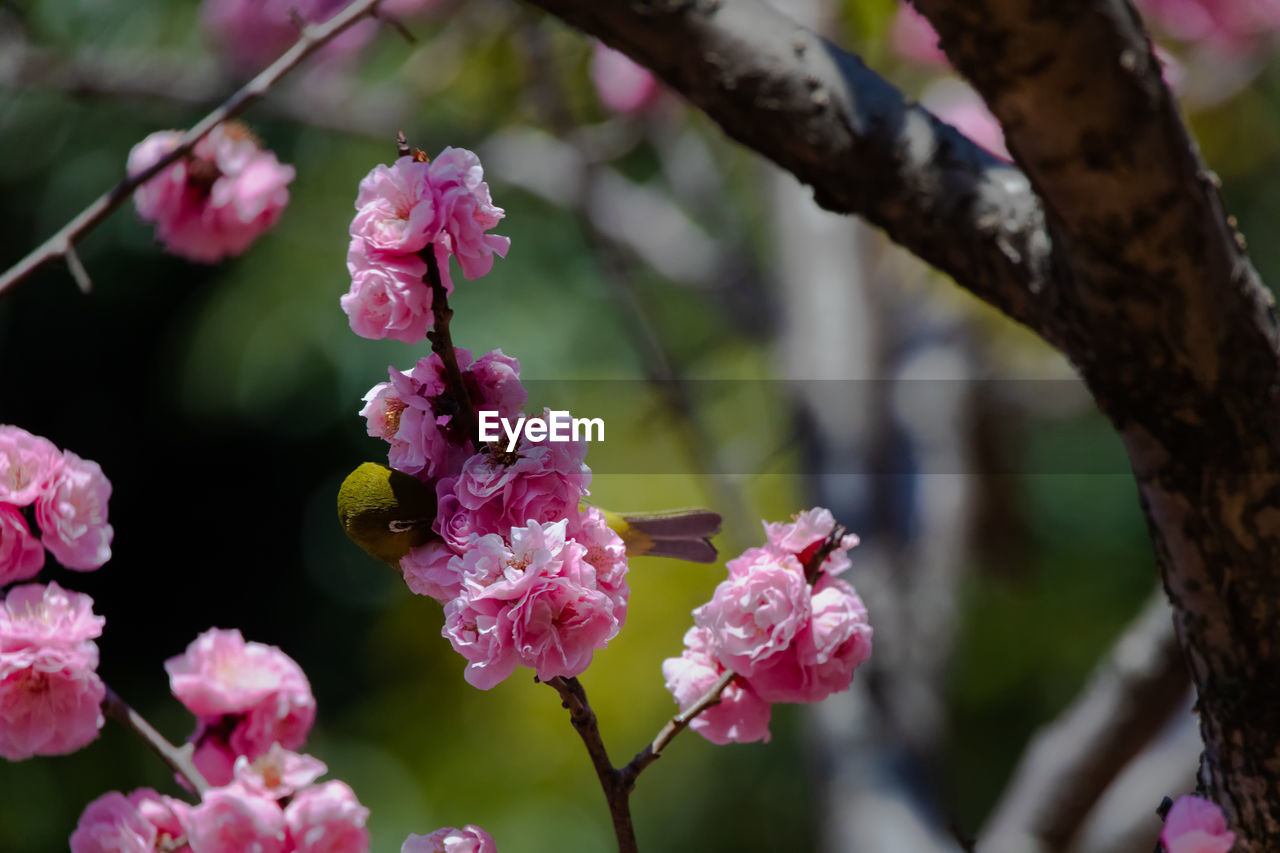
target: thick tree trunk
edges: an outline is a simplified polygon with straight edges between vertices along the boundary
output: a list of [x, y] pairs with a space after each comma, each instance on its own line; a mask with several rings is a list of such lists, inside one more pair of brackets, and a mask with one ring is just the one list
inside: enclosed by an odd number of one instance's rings
[[1049, 3], [1026, 0], [919, 0], [953, 62], [979, 89], [1004, 126], [1018, 168], [1006, 167], [903, 97], [855, 58], [804, 30], [757, 0], [660, 0], [602, 3], [597, 0], [533, 0], [651, 68], [737, 138], [813, 185], [817, 202], [830, 209], [861, 214], [971, 291], [1037, 331], [1073, 360], [1128, 448], [1182, 644], [1198, 691], [1205, 750], [1201, 778], [1209, 793], [1224, 807], [1246, 853], [1280, 850], [1280, 379], [1276, 322], [1269, 293], [1263, 289], [1220, 202], [1215, 176], [1204, 167], [1177, 114], [1136, 13], [1125, 0]]

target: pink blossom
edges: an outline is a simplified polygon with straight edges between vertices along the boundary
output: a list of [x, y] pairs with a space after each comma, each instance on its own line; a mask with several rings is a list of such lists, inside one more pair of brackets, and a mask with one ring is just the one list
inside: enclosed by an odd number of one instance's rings
[[371, 249], [366, 241], [358, 237], [351, 239], [346, 263], [353, 280], [349, 292], [340, 299], [341, 308], [348, 315], [351, 328], [356, 334], [369, 339], [389, 338], [409, 343], [421, 343], [433, 322], [431, 287], [422, 280], [427, 270], [426, 263], [414, 253], [398, 254]]
[[[224, 60], [242, 74], [259, 71], [282, 54], [299, 39], [299, 31], [291, 15], [294, 10], [306, 23], [319, 23], [329, 19], [346, 5], [345, 0], [204, 0], [200, 12], [202, 26]], [[376, 28], [366, 21], [355, 25], [320, 50], [317, 55], [331, 63], [349, 58], [370, 42], [376, 34]]]
[[366, 419], [368, 435], [391, 442], [399, 428], [400, 417], [406, 406], [404, 401], [395, 396], [394, 389], [390, 382], [380, 382], [367, 392], [362, 399], [367, 404], [360, 410], [360, 415]]
[[[457, 475], [470, 454], [472, 436], [465, 434], [452, 418], [458, 404], [448, 398], [443, 362], [437, 354], [421, 358], [409, 372], [389, 368], [390, 381], [376, 386], [365, 395], [366, 405], [361, 413], [368, 420], [368, 433], [389, 442], [389, 464], [396, 469], [428, 481]], [[507, 418], [517, 413], [528, 397], [519, 379], [519, 362], [498, 350], [488, 353], [473, 362], [471, 352], [464, 348], [455, 348], [458, 366], [473, 407], [479, 410], [493, 410]]]
[[104, 618], [92, 614], [92, 598], [78, 593], [67, 593], [55, 583], [22, 585], [11, 588], [0, 611], [0, 756], [16, 761], [33, 756], [71, 753], [95, 739], [104, 721], [100, 708], [106, 689], [97, 675], [98, 649], [93, 640], [101, 634]]
[[507, 603], [494, 599], [488, 599], [472, 602], [464, 595], [447, 602], [444, 609], [445, 619], [442, 633], [456, 651], [468, 661], [463, 675], [467, 682], [478, 689], [491, 689], [510, 675], [519, 662], [511, 636], [512, 632]]
[[388, 461], [392, 467], [427, 481], [440, 478], [460, 470], [470, 451], [461, 430], [451, 429], [452, 415], [437, 415], [433, 411], [410, 405], [401, 413], [398, 431], [389, 446]]
[[589, 666], [595, 650], [604, 647], [618, 632], [620, 625], [613, 613], [613, 603], [604, 593], [562, 577], [553, 578], [542, 576], [511, 609], [512, 636], [521, 661], [534, 669], [542, 681], [557, 677], [573, 677], [583, 672]]
[[96, 799], [85, 808], [70, 839], [70, 853], [153, 853], [158, 837], [157, 828], [146, 820], [131, 801], [119, 792], [109, 792]]
[[1006, 160], [1012, 159], [1005, 144], [1003, 131], [999, 123], [978, 94], [966, 84], [954, 78], [945, 78], [935, 82], [921, 96], [921, 103], [943, 121], [949, 123], [970, 139], [990, 152]]
[[902, 57], [925, 66], [940, 68], [949, 68], [949, 61], [938, 45], [939, 38], [931, 23], [912, 6], [903, 1], [899, 5], [890, 30], [890, 42], [895, 52]]
[[589, 69], [592, 82], [601, 101], [607, 108], [617, 113], [628, 114], [638, 113], [653, 105], [660, 97], [661, 91], [655, 78], [651, 72], [622, 53], [596, 41], [593, 46]]
[[430, 164], [405, 155], [390, 166], [378, 164], [360, 183], [355, 205], [357, 213], [350, 227], [350, 235], [365, 241], [373, 249], [391, 253], [406, 254], [418, 252], [436, 239], [443, 224], [444, 214], [438, 189], [429, 177]]
[[[92, 668], [86, 667], [84, 656], [56, 648], [38, 648], [0, 654], [0, 756], [15, 761], [38, 755], [58, 755], [76, 751], [96, 738], [104, 721], [100, 706], [105, 694], [105, 687]], [[96, 645], [92, 662], [96, 666]]]
[[283, 748], [275, 742], [266, 752], [251, 761], [245, 756], [239, 756], [234, 763], [234, 781], [252, 793], [283, 799], [310, 785], [327, 771], [326, 764], [312, 756], [299, 754]]
[[0, 612], [0, 653], [49, 648], [67, 652], [75, 656], [79, 668], [96, 668], [98, 657], [97, 646], [91, 641], [101, 635], [106, 618], [92, 613], [93, 598], [85, 594], [66, 591], [54, 581], [47, 585], [29, 584], [12, 587], [8, 592]]
[[31, 532], [21, 512], [12, 505], [0, 503], [0, 587], [14, 581], [30, 579], [38, 573], [45, 561], [44, 550], [40, 542]]
[[[196, 730], [188, 740], [195, 746], [192, 756], [193, 764], [205, 779], [215, 785], [229, 784], [234, 778], [234, 770], [237, 756], [227, 741], [228, 733], [222, 717], [198, 718]], [[229, 718], [232, 725], [236, 722], [234, 718]]]
[[540, 524], [531, 520], [525, 527], [511, 528], [509, 545], [498, 533], [472, 538], [465, 550], [450, 565], [463, 576], [462, 593], [447, 605], [444, 634], [469, 663], [463, 676], [474, 686], [487, 689], [509, 676], [517, 662], [534, 668], [541, 680], [578, 675], [587, 668], [596, 649], [603, 648], [621, 628], [613, 600], [597, 587], [595, 568], [585, 561], [586, 548], [565, 536], [567, 520]]
[[113, 530], [107, 519], [107, 505], [111, 492], [111, 485], [96, 462], [84, 460], [70, 451], [65, 451], [62, 463], [47, 490], [36, 502], [35, 511], [37, 522], [41, 528], [43, 544], [65, 568], [79, 570], [96, 570], [110, 559]]
[[[833, 514], [827, 509], [818, 507], [794, 515], [791, 523], [764, 523], [767, 540], [767, 548], [782, 554], [793, 554], [802, 566], [806, 566], [811, 558], [834, 531], [836, 524]], [[827, 575], [837, 575], [847, 570], [850, 566], [848, 551], [859, 543], [858, 536], [851, 534], [845, 534], [820, 567]]]
[[497, 847], [492, 837], [484, 830], [477, 826], [467, 825], [461, 829], [450, 827], [441, 828], [427, 835], [410, 834], [401, 846], [401, 853], [497, 853]]
[[446, 543], [434, 540], [414, 548], [399, 562], [402, 575], [409, 589], [416, 594], [429, 596], [444, 604], [457, 596], [461, 590], [461, 577], [451, 563], [457, 554]]
[[32, 434], [16, 426], [0, 424], [0, 502], [20, 507], [29, 505], [45, 492], [60, 466], [62, 458], [56, 446], [46, 439]]
[[[476, 408], [495, 411], [502, 417], [510, 417], [520, 412], [528, 398], [528, 393], [520, 379], [520, 366], [518, 360], [503, 353], [500, 349], [486, 353], [470, 363], [471, 352], [458, 348], [458, 356], [464, 379]], [[463, 367], [463, 360], [469, 363]]]
[[293, 798], [285, 809], [284, 817], [293, 851], [297, 853], [368, 853], [370, 842], [369, 832], [365, 827], [370, 811], [360, 804], [351, 788], [341, 781], [330, 781], [321, 785], [309, 787], [301, 791]]
[[571, 517], [569, 535], [587, 549], [584, 560], [595, 569], [597, 586], [614, 602], [614, 614], [621, 625], [625, 620], [630, 590], [626, 578], [628, 567], [625, 544], [621, 538], [608, 524], [603, 512], [595, 506], [584, 506], [577, 517]]
[[1187, 795], [1178, 798], [1168, 812], [1160, 839], [1167, 853], [1228, 853], [1235, 841], [1235, 834], [1228, 829], [1224, 815], [1218, 805], [1194, 795]]
[[[464, 464], [459, 475], [437, 482], [438, 514], [433, 529], [459, 552], [467, 544], [460, 534], [503, 533], [513, 527], [522, 527], [532, 520], [541, 523], [576, 517], [580, 498], [587, 493], [591, 472], [584, 462], [586, 442], [546, 442], [520, 445], [513, 460], [506, 453], [482, 453], [471, 456]], [[464, 511], [468, 514], [465, 523], [457, 521], [454, 516]]]
[[287, 846], [284, 812], [274, 799], [254, 794], [237, 785], [212, 788], [204, 794], [201, 802], [184, 816], [183, 825], [193, 853], [285, 853]]
[[186, 835], [182, 823], [191, 808], [186, 802], [162, 795], [149, 788], [137, 789], [129, 795], [128, 799], [142, 817], [157, 829], [157, 848], [175, 853], [192, 853], [190, 846], [185, 844], [174, 847], [171, 842]]
[[[749, 684], [738, 678], [729, 684], [721, 694], [720, 702], [699, 714], [689, 726], [714, 744], [759, 742], [768, 742], [770, 738], [768, 727], [771, 714], [771, 705], [757, 695]], [[667, 688], [673, 695], [682, 711], [691, 707], [715, 684], [725, 671], [711, 654], [710, 633], [707, 629], [694, 627], [687, 632], [684, 639], [686, 647], [680, 657], [665, 659], [662, 669]]]
[[849, 687], [855, 669], [870, 657], [872, 632], [864, 605], [852, 587], [842, 580], [824, 575], [813, 588], [811, 599], [812, 618], [798, 634], [793, 645], [782, 653], [772, 657], [754, 672], [749, 680], [751, 687], [764, 699], [771, 702], [816, 702]]
[[[281, 165], [271, 151], [261, 150], [246, 128], [237, 123], [226, 123], [217, 127], [197, 143], [191, 152], [168, 166], [138, 189], [133, 198], [140, 218], [156, 225], [156, 236], [168, 251], [193, 261], [211, 263], [243, 252], [258, 236], [276, 223], [289, 199], [287, 187], [296, 174], [292, 166]], [[128, 173], [136, 176], [179, 145], [182, 135], [176, 131], [159, 131], [141, 141], [129, 154]]]
[[[504, 210], [492, 204], [488, 186], [483, 179], [483, 168], [475, 154], [466, 149], [447, 147], [430, 163], [430, 180], [440, 193], [443, 218], [444, 244], [457, 259], [466, 279], [475, 279], [488, 273], [492, 267], [494, 254], [505, 257], [510, 245], [510, 238], [484, 233], [497, 225], [505, 215]], [[442, 274], [448, 267], [442, 266]]]
[[315, 702], [305, 675], [293, 660], [274, 646], [245, 641], [238, 630], [209, 629], [190, 644], [184, 654], [165, 661], [174, 695], [198, 717], [198, 728], [192, 739], [197, 743], [197, 756], [206, 759], [201, 769], [214, 785], [230, 781], [230, 768], [226, 767], [226, 757], [243, 755], [252, 760], [265, 753], [275, 742], [290, 750], [302, 746], [315, 718]]
[[773, 656], [785, 651], [810, 618], [809, 588], [798, 560], [794, 556], [777, 554], [764, 548], [752, 548], [727, 564], [731, 576], [716, 588], [711, 601], [694, 610], [695, 624], [709, 630], [716, 658], [723, 664], [748, 679]]

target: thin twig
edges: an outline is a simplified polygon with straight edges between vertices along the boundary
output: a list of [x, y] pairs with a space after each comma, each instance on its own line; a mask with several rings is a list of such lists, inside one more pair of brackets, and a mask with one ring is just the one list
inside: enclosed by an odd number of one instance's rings
[[186, 156], [198, 142], [220, 124], [238, 115], [263, 96], [285, 75], [318, 49], [363, 18], [373, 13], [381, 0], [354, 0], [337, 15], [323, 24], [304, 27], [298, 41], [276, 61], [186, 132], [178, 145], [148, 168], [124, 180], [93, 202], [40, 246], [0, 276], [0, 294], [55, 258], [68, 258], [73, 245], [126, 201], [138, 187], [180, 158]]
[[727, 669], [717, 681], [689, 708], [674, 716], [668, 721], [651, 742], [624, 767], [619, 772], [619, 782], [628, 792], [634, 787], [636, 779], [642, 771], [659, 758], [665, 747], [701, 713], [720, 702], [722, 693], [738, 675]]
[[407, 43], [411, 45], [416, 45], [418, 40], [402, 21], [394, 17], [383, 16], [375, 11], [373, 17], [393, 30]]
[[623, 784], [624, 771], [617, 771], [612, 765], [600, 734], [597, 719], [589, 704], [583, 687], [576, 678], [564, 678], [556, 677], [545, 682], [559, 692], [563, 707], [569, 710], [571, 722], [587, 749], [608, 804], [620, 853], [637, 853], [638, 849], [629, 808], [630, 784]]
[[154, 752], [178, 774], [187, 780], [198, 794], [202, 795], [210, 786], [192, 761], [189, 747], [180, 748], [173, 745], [149, 724], [145, 719], [108, 686], [101, 706], [105, 715], [115, 720], [137, 735]]

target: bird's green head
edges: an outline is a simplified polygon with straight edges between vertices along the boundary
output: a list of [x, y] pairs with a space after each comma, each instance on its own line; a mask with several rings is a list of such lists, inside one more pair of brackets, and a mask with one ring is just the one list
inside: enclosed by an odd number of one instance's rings
[[377, 463], [367, 462], [357, 467], [341, 484], [337, 502], [339, 519], [347, 535], [367, 553], [396, 567], [409, 550], [430, 540], [434, 535], [432, 527], [437, 511], [436, 495], [432, 489], [414, 477]]

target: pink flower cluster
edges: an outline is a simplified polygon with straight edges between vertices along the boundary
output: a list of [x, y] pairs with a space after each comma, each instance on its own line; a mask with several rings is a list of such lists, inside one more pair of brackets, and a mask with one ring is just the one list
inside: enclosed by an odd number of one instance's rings
[[455, 256], [465, 277], [472, 280], [490, 272], [494, 253], [504, 258], [511, 242], [505, 237], [486, 233], [504, 217], [504, 210], [493, 205], [477, 155], [465, 149], [447, 147], [430, 163], [406, 155], [390, 166], [378, 165], [360, 182], [347, 259], [352, 282], [348, 293], [339, 300], [355, 334], [372, 339], [389, 338], [410, 343], [420, 342], [433, 322], [431, 286], [422, 280], [428, 268], [420, 253], [431, 247], [447, 294], [453, 291], [448, 259]]
[[314, 721], [316, 708], [309, 684], [300, 666], [276, 647], [244, 640], [238, 630], [209, 629], [192, 642], [184, 653], [165, 662], [173, 694], [197, 717], [197, 727], [190, 739], [195, 745], [194, 762], [207, 781], [218, 786], [232, 782], [236, 761], [242, 757], [251, 762], [268, 753], [275, 743], [292, 750], [302, 746]]
[[92, 599], [87, 595], [65, 591], [55, 583], [19, 585], [10, 589], [0, 609], [0, 756], [15, 761], [38, 755], [55, 755], [73, 752], [95, 739], [104, 721], [100, 708], [106, 688], [96, 673], [100, 653], [94, 639], [100, 636], [105, 620], [92, 612]]
[[[444, 634], [468, 663], [464, 676], [472, 684], [486, 690], [509, 676], [517, 665], [530, 666], [543, 678], [577, 675], [587, 667], [594, 653], [616, 635], [625, 619], [628, 598], [625, 547], [598, 509], [579, 506], [591, 483], [584, 442], [526, 442], [511, 453], [495, 448], [472, 454], [472, 436], [463, 430], [455, 415], [459, 404], [450, 397], [440, 356], [432, 353], [406, 372], [390, 369], [390, 381], [376, 386], [364, 397], [368, 433], [389, 442], [389, 465], [422, 480], [438, 497], [433, 529], [441, 538], [412, 550], [400, 563], [409, 589], [445, 604]], [[527, 399], [516, 360], [496, 351], [474, 360], [467, 349], [455, 352], [472, 405], [508, 418], [517, 415]]]
[[529, 521], [525, 527], [512, 527], [508, 536], [495, 533], [472, 537], [461, 556], [451, 558], [446, 570], [461, 577], [461, 591], [446, 603], [443, 634], [468, 663], [463, 677], [476, 688], [489, 689], [509, 676], [519, 663], [533, 668], [541, 680], [574, 676], [586, 670], [596, 649], [602, 648], [617, 634], [624, 620], [629, 591], [625, 581], [625, 555], [614, 555], [614, 559], [590, 562], [588, 547], [567, 535], [567, 519], [551, 522]]
[[[14, 426], [0, 425], [0, 586], [34, 577], [43, 566], [45, 548], [66, 568], [84, 571], [100, 568], [111, 556], [112, 527], [107, 523], [107, 505], [112, 487], [97, 463], [82, 459], [70, 451], [60, 452], [51, 442]], [[38, 541], [32, 533], [23, 509], [30, 506], [42, 535]]]
[[[208, 790], [194, 806], [144, 788], [127, 796], [111, 791], [88, 805], [70, 839], [71, 853], [151, 853], [158, 850], [186, 853], [366, 853], [369, 849], [368, 809], [360, 804], [351, 788], [341, 781], [315, 782], [328, 769], [319, 760], [275, 747], [251, 763], [245, 756], [236, 760], [233, 780]], [[185, 841], [175, 849], [174, 841]]]
[[766, 545], [750, 549], [727, 563], [729, 578], [717, 587], [710, 602], [694, 610], [695, 626], [684, 637], [686, 648], [681, 657], [664, 660], [663, 673], [668, 687], [683, 710], [691, 706], [729, 669], [738, 676], [726, 689], [719, 704], [698, 716], [690, 726], [714, 743], [767, 741], [771, 702], [815, 702], [850, 686], [854, 670], [870, 656], [872, 632], [864, 605], [851, 585], [834, 576], [850, 567], [848, 552], [857, 542], [856, 536], [844, 535], [821, 565], [815, 583], [805, 578], [805, 566], [835, 532], [835, 521], [829, 510], [818, 508], [799, 513], [790, 524], [765, 524]]
[[[367, 420], [367, 434], [389, 442], [389, 465], [428, 482], [459, 473], [470, 454], [469, 443], [472, 437], [464, 432], [453, 416], [460, 404], [448, 396], [443, 361], [433, 353], [421, 359], [408, 372], [389, 367], [390, 381], [377, 384], [363, 397], [366, 404], [360, 414]], [[519, 380], [519, 361], [496, 350], [473, 360], [472, 353], [464, 348], [455, 348], [455, 356], [471, 402], [478, 409], [496, 411], [504, 418], [519, 412], [527, 399], [527, 392]]]
[[[280, 164], [273, 153], [259, 148], [256, 140], [242, 124], [232, 121], [218, 126], [195, 145], [191, 153], [178, 159], [140, 187], [133, 196], [139, 218], [155, 224], [157, 238], [169, 252], [196, 262], [211, 263], [242, 253], [258, 236], [276, 223], [289, 200], [288, 184], [295, 178], [294, 167]], [[177, 131], [158, 131], [133, 147], [128, 159], [128, 174], [137, 176], [179, 145], [183, 134]]]
[[462, 828], [444, 827], [426, 835], [410, 834], [401, 847], [401, 853], [497, 853], [497, 847], [491, 836], [478, 826], [468, 825]]
[[1179, 797], [1168, 812], [1160, 837], [1165, 853], [1228, 853], [1234, 844], [1235, 836], [1227, 827], [1222, 811], [1216, 804], [1193, 795]]

